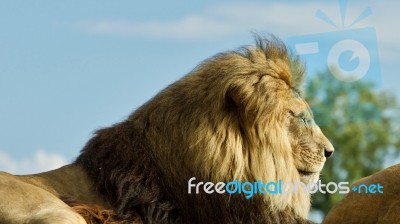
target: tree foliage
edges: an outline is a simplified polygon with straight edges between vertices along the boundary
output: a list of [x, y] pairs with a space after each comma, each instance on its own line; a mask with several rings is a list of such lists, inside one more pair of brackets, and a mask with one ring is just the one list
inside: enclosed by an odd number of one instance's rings
[[[378, 90], [373, 84], [364, 81], [348, 82], [343, 82], [332, 76], [329, 72], [317, 74], [308, 84], [306, 90], [306, 95], [314, 113], [315, 120], [319, 125], [324, 133], [330, 140], [336, 149], [333, 157], [327, 160], [321, 176], [322, 183], [347, 181], [351, 184], [361, 178], [372, 174], [384, 168], [391, 159], [395, 158], [399, 155], [400, 141], [396, 138], [399, 133], [396, 98], [388, 94]], [[343, 197], [339, 194], [324, 194], [318, 193], [313, 196], [313, 208], [321, 211], [325, 214]]]

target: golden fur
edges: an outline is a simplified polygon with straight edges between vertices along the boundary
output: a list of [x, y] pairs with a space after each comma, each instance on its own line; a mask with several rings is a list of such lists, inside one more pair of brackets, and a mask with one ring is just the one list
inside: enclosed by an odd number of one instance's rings
[[[295, 193], [279, 195], [256, 195], [250, 200], [245, 199], [243, 195], [225, 195], [188, 194], [187, 182], [192, 176], [200, 181], [227, 182], [237, 179], [241, 181], [274, 181], [293, 182], [301, 180], [306, 183], [317, 180], [326, 159], [333, 151], [333, 147], [315, 124], [309, 107], [302, 97], [300, 86], [304, 77], [302, 66], [296, 58], [289, 55], [284, 45], [276, 40], [258, 39], [256, 47], [249, 47], [236, 51], [219, 54], [205, 61], [186, 76], [168, 87], [136, 111], [126, 120], [111, 127], [100, 130], [87, 144], [73, 165], [89, 176], [88, 182], [95, 185], [95, 192], [87, 192], [88, 196], [101, 198], [96, 202], [102, 207], [114, 210], [118, 218], [148, 223], [239, 223], [243, 222], [264, 223], [307, 223], [307, 217], [310, 205], [310, 195], [299, 190]], [[74, 198], [82, 202], [94, 203], [73, 194], [60, 195]], [[37, 201], [26, 202], [34, 205]], [[5, 205], [0, 203], [0, 208]]]
[[[370, 176], [361, 179], [351, 186], [360, 186], [360, 184], [364, 184], [369, 187], [372, 184], [379, 184], [384, 187], [382, 188], [383, 194], [376, 193], [372, 194], [365, 194], [365, 189], [361, 194], [354, 192], [351, 190], [334, 208], [330, 210], [323, 223], [325, 224], [346, 223], [362, 223], [366, 224], [371, 223], [399, 223], [400, 199], [400, 164], [397, 164], [376, 173]], [[379, 189], [376, 188], [373, 190], [377, 191]]]

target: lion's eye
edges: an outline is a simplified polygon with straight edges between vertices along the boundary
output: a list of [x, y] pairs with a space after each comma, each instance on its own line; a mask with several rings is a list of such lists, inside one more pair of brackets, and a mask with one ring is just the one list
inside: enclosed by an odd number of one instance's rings
[[303, 113], [302, 113], [298, 115], [298, 117], [300, 121], [301, 122], [307, 125], [308, 124], [308, 120], [307, 119]]
[[289, 110], [289, 115], [298, 119], [299, 121], [300, 122], [306, 125], [310, 124], [309, 123], [309, 119], [307, 119], [305, 114], [302, 111], [300, 114], [296, 114], [291, 110]]

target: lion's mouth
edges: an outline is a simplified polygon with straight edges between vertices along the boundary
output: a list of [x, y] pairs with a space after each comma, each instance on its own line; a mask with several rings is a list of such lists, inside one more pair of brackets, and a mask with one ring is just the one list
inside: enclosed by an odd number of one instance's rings
[[299, 170], [297, 171], [301, 174], [300, 175], [306, 176], [310, 176], [318, 172], [313, 172], [301, 170]]

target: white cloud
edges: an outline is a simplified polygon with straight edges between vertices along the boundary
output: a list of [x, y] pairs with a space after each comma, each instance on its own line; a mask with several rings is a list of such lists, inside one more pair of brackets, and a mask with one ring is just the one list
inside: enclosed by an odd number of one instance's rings
[[[242, 33], [247, 33], [253, 30], [277, 33], [280, 35], [307, 34], [321, 32], [332, 31], [332, 26], [318, 19], [314, 16], [318, 8], [324, 11], [335, 23], [340, 24], [340, 16], [338, 4], [334, 1], [328, 2], [306, 3], [266, 3], [262, 4], [258, 3], [236, 3], [217, 5], [195, 13], [184, 16], [174, 20], [157, 20], [140, 22], [124, 21], [107, 20], [83, 23], [82, 26], [88, 33], [99, 34], [151, 37], [160, 38], [189, 39], [219, 38]], [[358, 16], [359, 11], [353, 10], [354, 12], [348, 12], [349, 18]]]
[[[303, 4], [284, 4], [280, 3], [270, 4], [234, 4], [218, 5], [199, 12], [184, 16], [175, 20], [163, 21], [156, 21], [158, 20], [139, 22], [107, 20], [84, 23], [82, 25], [87, 32], [95, 34], [101, 34], [127, 36], [134, 36], [179, 39], [196, 39], [219, 38], [242, 33], [248, 33], [253, 30], [287, 33], [287, 31], [305, 30], [305, 32], [316, 32], [313, 28], [317, 27], [320, 22], [315, 20], [314, 15], [317, 5]], [[299, 26], [303, 21], [307, 21], [306, 26]], [[311, 20], [313, 24], [309, 24]]]
[[[197, 12], [192, 13], [173, 20], [132, 21], [126, 20], [106, 20], [82, 23], [81, 25], [88, 33], [100, 35], [111, 35], [133, 37], [160, 38], [184, 40], [199, 40], [224, 38], [235, 35], [248, 35], [250, 31], [271, 32], [283, 38], [293, 35], [311, 34], [334, 31], [338, 29], [315, 17], [316, 10], [320, 9], [335, 23], [341, 26], [341, 19], [338, 2], [330, 1], [306, 3], [302, 2], [295, 3], [285, 3], [281, 2], [269, 3], [235, 3], [216, 5]], [[400, 5], [398, 1], [391, 0], [383, 4], [379, 1], [365, 1], [350, 2], [347, 8], [345, 25], [348, 25], [358, 17], [363, 10], [370, 6], [373, 12], [372, 16], [358, 23], [350, 28], [375, 27], [378, 33], [381, 56], [383, 60], [399, 60], [398, 52], [400, 48], [398, 41], [400, 37], [400, 33], [395, 27], [392, 15], [397, 15], [397, 10]]]
[[119, 21], [103, 21], [86, 24], [88, 31], [92, 33], [103, 34], [108, 34], [126, 36], [147, 36], [159, 38], [172, 38], [185, 39], [206, 38], [210, 37], [210, 32], [217, 36], [221, 36], [235, 32], [230, 25], [222, 22], [199, 16], [188, 16], [177, 21], [151, 21], [139, 23], [135, 22]]
[[8, 172], [14, 174], [28, 174], [42, 172], [58, 168], [64, 165], [68, 164], [67, 159], [63, 156], [59, 154], [54, 154], [48, 153], [43, 150], [37, 150], [30, 158], [26, 157], [19, 160], [16, 159], [4, 152], [0, 151], [0, 171]]

